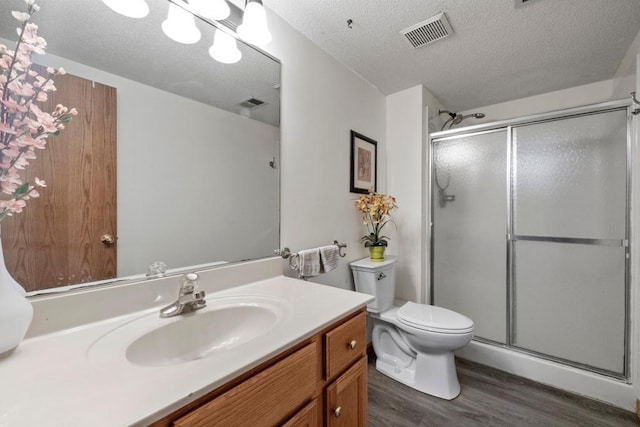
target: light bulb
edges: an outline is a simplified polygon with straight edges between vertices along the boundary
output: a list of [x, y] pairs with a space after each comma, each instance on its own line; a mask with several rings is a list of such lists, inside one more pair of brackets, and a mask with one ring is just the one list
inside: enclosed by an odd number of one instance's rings
[[271, 40], [272, 36], [267, 27], [266, 13], [261, 0], [249, 0], [244, 11], [242, 23], [237, 29], [237, 33], [241, 38], [249, 43], [259, 46], [267, 45]]
[[145, 1], [146, 0], [103, 0], [103, 3], [116, 12], [122, 15], [133, 18], [143, 18], [149, 14], [149, 8]]
[[229, 17], [231, 11], [229, 6], [225, 0], [191, 0], [190, 4], [194, 5], [194, 10], [202, 16], [209, 19], [218, 21], [223, 20]]
[[168, 37], [177, 42], [185, 44], [193, 44], [200, 40], [201, 34], [195, 24], [195, 20], [194, 15], [187, 10], [173, 3], [169, 4], [168, 16], [161, 26], [163, 31]]
[[242, 55], [241, 51], [237, 47], [236, 39], [229, 34], [217, 28], [214, 34], [213, 43], [209, 50], [210, 56], [219, 62], [227, 64], [232, 64], [237, 62], [241, 59]]

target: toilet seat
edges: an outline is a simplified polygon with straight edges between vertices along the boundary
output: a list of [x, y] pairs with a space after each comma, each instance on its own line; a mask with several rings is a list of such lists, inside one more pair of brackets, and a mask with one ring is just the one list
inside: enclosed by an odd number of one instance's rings
[[445, 308], [411, 302], [407, 302], [397, 310], [396, 316], [399, 322], [406, 325], [420, 330], [446, 334], [464, 334], [474, 331], [474, 325], [472, 320], [465, 316]]

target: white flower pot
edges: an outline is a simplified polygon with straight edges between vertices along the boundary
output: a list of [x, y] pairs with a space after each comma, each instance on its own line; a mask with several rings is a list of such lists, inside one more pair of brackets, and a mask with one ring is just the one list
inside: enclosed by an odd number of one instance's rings
[[0, 356], [15, 349], [22, 341], [30, 325], [33, 315], [33, 308], [30, 302], [26, 299], [24, 290], [13, 278], [6, 269], [1, 241], [0, 242]]

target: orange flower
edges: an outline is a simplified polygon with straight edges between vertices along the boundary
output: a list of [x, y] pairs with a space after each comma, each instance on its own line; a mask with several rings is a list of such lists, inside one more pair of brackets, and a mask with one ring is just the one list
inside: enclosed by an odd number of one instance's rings
[[362, 196], [354, 202], [358, 211], [362, 213], [363, 222], [367, 227], [368, 234], [361, 238], [366, 247], [371, 246], [387, 246], [389, 237], [381, 235], [381, 229], [389, 222], [393, 222], [390, 218], [390, 212], [398, 208], [395, 197], [386, 195], [370, 190], [368, 194]]

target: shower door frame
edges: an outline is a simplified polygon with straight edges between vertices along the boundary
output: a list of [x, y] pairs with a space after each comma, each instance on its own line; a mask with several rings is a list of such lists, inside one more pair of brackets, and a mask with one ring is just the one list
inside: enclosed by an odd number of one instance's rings
[[[430, 265], [429, 284], [430, 303], [435, 305], [434, 286], [434, 256], [435, 252], [434, 231], [434, 168], [433, 143], [469, 136], [506, 131], [506, 206], [507, 210], [505, 235], [506, 253], [506, 276], [505, 280], [506, 290], [506, 343], [499, 342], [475, 336], [473, 340], [525, 354], [624, 381], [630, 384], [631, 364], [630, 356], [631, 348], [631, 270], [632, 264], [631, 225], [632, 183], [633, 127], [630, 101], [625, 99], [560, 110], [433, 133], [429, 137], [428, 162], [428, 176], [430, 181], [427, 187], [427, 199], [430, 204], [427, 218], [430, 246]], [[625, 298], [624, 333], [624, 358], [622, 374], [520, 347], [514, 344], [516, 336], [516, 316], [514, 256], [514, 242], [520, 239], [513, 234], [513, 191], [514, 179], [512, 166], [515, 161], [514, 152], [513, 129], [518, 126], [535, 124], [622, 110], [626, 111], [626, 147], [625, 236], [621, 245], [625, 250], [624, 294]], [[596, 244], [601, 243], [599, 239], [563, 238], [562, 243], [577, 243]], [[544, 241], [553, 241], [553, 236]]]

